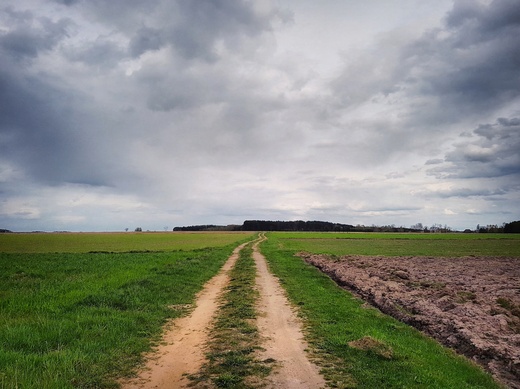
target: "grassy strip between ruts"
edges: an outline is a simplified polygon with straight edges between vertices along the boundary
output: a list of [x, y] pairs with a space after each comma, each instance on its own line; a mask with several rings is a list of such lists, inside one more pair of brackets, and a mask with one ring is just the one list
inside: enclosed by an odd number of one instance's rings
[[281, 250], [277, 233], [268, 235], [269, 239], [262, 244], [261, 248], [269, 263], [271, 271], [279, 278], [288, 295], [290, 301], [299, 307], [299, 311], [304, 321], [307, 340], [315, 352], [327, 380], [332, 387], [349, 388], [500, 388], [490, 376], [473, 363], [443, 347], [414, 329], [363, 304], [363, 302], [340, 288], [326, 276], [294, 255], [296, 250]]
[[0, 254], [0, 388], [108, 388], [117, 387], [116, 378], [129, 374], [140, 361], [144, 352], [149, 350], [154, 341], [158, 341], [163, 325], [167, 319], [183, 315], [205, 282], [217, 273], [237, 244], [217, 248], [155, 253], [39, 254]]
[[243, 249], [235, 266], [230, 272], [230, 281], [222, 298], [221, 307], [215, 321], [214, 327], [210, 334], [209, 350], [207, 355], [208, 361], [204, 365], [199, 373], [191, 376], [192, 384], [198, 388], [205, 387], [232, 388], [255, 388], [262, 384], [262, 379], [270, 374], [272, 361], [260, 361], [255, 355], [260, 343], [260, 339], [256, 325], [256, 310], [255, 305], [258, 298], [258, 292], [254, 289], [256, 273], [256, 269], [252, 255], [251, 243]]

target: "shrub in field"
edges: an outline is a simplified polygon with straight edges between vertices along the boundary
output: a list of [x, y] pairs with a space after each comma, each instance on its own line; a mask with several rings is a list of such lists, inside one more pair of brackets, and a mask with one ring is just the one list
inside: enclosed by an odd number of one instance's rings
[[520, 221], [516, 221], [509, 223], [505, 224], [504, 228], [504, 232], [507, 233], [520, 233]]

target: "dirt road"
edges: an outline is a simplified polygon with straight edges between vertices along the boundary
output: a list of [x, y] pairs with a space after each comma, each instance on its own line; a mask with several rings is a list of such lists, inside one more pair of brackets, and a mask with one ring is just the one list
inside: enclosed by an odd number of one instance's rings
[[[148, 362], [137, 378], [121, 382], [123, 389], [186, 388], [190, 382], [186, 375], [197, 373], [205, 360], [204, 353], [213, 319], [218, 309], [218, 300], [229, 279], [228, 273], [233, 267], [239, 256], [239, 252], [246, 244], [236, 248], [220, 272], [207, 283], [197, 298], [196, 307], [189, 316], [175, 320], [167, 326], [161, 345], [147, 358]], [[308, 360], [305, 351], [306, 345], [303, 340], [300, 322], [290, 306], [278, 281], [269, 273], [265, 259], [258, 249], [258, 245], [265, 237], [263, 236], [254, 243], [254, 257], [257, 268], [257, 287], [260, 293], [258, 328], [262, 339], [265, 339], [263, 359], [272, 358], [277, 361], [277, 367], [273, 375], [268, 378], [267, 388], [319, 388], [325, 385], [323, 378], [319, 375], [317, 367]]]

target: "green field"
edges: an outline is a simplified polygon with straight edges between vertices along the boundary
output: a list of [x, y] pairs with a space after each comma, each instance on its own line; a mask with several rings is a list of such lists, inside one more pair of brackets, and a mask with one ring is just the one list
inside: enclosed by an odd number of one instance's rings
[[401, 233], [275, 233], [280, 249], [303, 251], [322, 254], [341, 255], [371, 255], [394, 256], [432, 256], [436, 257], [484, 256], [520, 257], [520, 234], [471, 234], [453, 233], [449, 234]]
[[[186, 306], [193, 303], [195, 294], [201, 289], [203, 284], [217, 272], [239, 242], [251, 239], [252, 234], [163, 234], [41, 234], [2, 235], [3, 242], [14, 237], [17, 244], [8, 246], [11, 251], [18, 251], [22, 247], [30, 247], [30, 251], [37, 250], [36, 241], [40, 241], [42, 253], [0, 253], [0, 388], [102, 388], [117, 387], [115, 378], [128, 374], [141, 359], [141, 355], [156, 341], [166, 320], [186, 313]], [[160, 247], [171, 251], [156, 252], [86, 253], [71, 253], [66, 251], [97, 251], [133, 249], [156, 250]], [[25, 246], [23, 238], [29, 239]], [[131, 242], [132, 236], [138, 242]]]
[[61, 253], [110, 252], [152, 251], [191, 250], [199, 248], [223, 246], [251, 236], [250, 232], [230, 232], [200, 233], [178, 232], [143, 232], [137, 233], [130, 232], [126, 233], [14, 233], [0, 234], [0, 252], [13, 253], [48, 253], [57, 252]]
[[[127, 375], [140, 363], [143, 353], [158, 341], [162, 326], [170, 318], [183, 315], [204, 283], [216, 273], [238, 244], [253, 238], [253, 233], [121, 233], [113, 234], [68, 233], [64, 234], [0, 234], [0, 388], [117, 388], [117, 378]], [[325, 373], [339, 387], [376, 388], [498, 388], [489, 376], [463, 358], [457, 356], [405, 325], [366, 307], [323, 275], [294, 255], [298, 251], [335, 254], [412, 255], [447, 256], [476, 255], [520, 256], [520, 235], [499, 234], [421, 234], [271, 233], [262, 250], [304, 319], [310, 344], [325, 361]], [[350, 342], [360, 339], [375, 341], [376, 346], [363, 350], [348, 346]]]

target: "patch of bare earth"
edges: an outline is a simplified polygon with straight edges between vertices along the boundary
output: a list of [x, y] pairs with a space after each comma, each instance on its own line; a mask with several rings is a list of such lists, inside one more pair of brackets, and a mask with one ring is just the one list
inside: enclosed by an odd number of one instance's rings
[[219, 297], [229, 280], [228, 273], [233, 267], [238, 258], [240, 251], [246, 244], [237, 247], [227, 261], [220, 272], [209, 281], [197, 297], [195, 309], [188, 316], [176, 319], [167, 325], [161, 344], [148, 356], [146, 365], [138, 377], [121, 383], [124, 389], [147, 389], [158, 388], [165, 389], [170, 388], [174, 389], [187, 387], [190, 382], [186, 375], [198, 372], [205, 359], [204, 348], [208, 338], [208, 334], [211, 324], [219, 305]]
[[307, 345], [303, 339], [301, 323], [290, 305], [278, 280], [269, 272], [265, 258], [259, 251], [257, 242], [253, 247], [253, 255], [257, 269], [257, 287], [260, 294], [260, 299], [258, 308], [259, 316], [257, 321], [260, 334], [265, 340], [262, 344], [264, 350], [260, 354], [260, 360], [273, 359], [278, 363], [274, 373], [268, 380], [268, 388], [301, 389], [307, 388], [312, 389], [320, 388], [325, 386], [325, 382], [318, 369], [308, 358], [306, 351]]
[[520, 258], [475, 257], [451, 258], [345, 256], [340, 258], [300, 253], [301, 257], [327, 274], [340, 285], [355, 293], [385, 313], [413, 326], [478, 363], [493, 374], [496, 379], [511, 388], [520, 389]]

